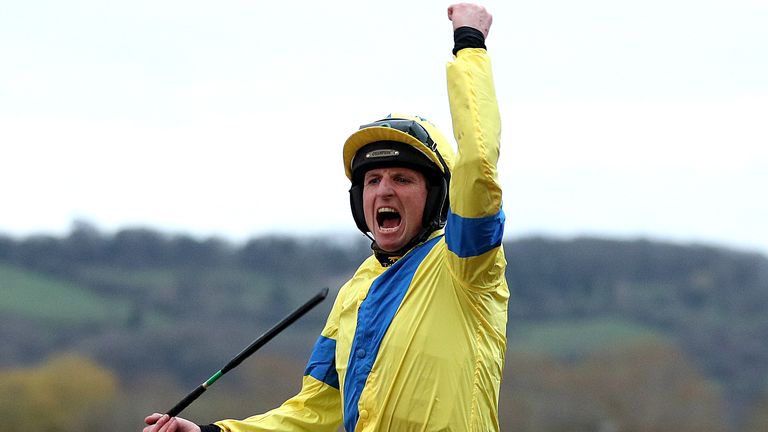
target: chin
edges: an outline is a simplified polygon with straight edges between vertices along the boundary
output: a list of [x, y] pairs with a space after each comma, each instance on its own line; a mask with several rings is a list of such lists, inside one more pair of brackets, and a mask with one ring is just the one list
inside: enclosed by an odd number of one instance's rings
[[386, 252], [395, 252], [402, 248], [406, 244], [403, 242], [398, 242], [388, 241], [385, 239], [374, 238], [379, 248]]
[[408, 244], [410, 240], [404, 240], [400, 239], [395, 241], [387, 241], [385, 240], [381, 243], [377, 240], [378, 247], [383, 250], [387, 252], [396, 252], [402, 249]]
[[386, 244], [386, 243], [382, 245], [382, 244], [377, 241], [377, 244], [380, 249], [386, 252], [391, 252], [389, 253], [395, 252], [400, 249], [400, 247]]

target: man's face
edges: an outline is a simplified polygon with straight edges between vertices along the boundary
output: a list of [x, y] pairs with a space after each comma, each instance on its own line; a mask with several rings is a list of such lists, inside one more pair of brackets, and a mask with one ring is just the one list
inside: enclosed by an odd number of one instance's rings
[[423, 174], [417, 171], [407, 168], [392, 167], [373, 169], [367, 172], [364, 177], [363, 206], [366, 223], [376, 242], [381, 249], [388, 252], [393, 252], [402, 248], [422, 230], [422, 220], [427, 194], [427, 181]]

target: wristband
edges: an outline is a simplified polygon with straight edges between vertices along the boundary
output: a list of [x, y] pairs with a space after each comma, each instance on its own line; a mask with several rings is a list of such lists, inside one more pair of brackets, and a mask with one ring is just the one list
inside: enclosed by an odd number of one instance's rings
[[468, 48], [478, 48], [487, 49], [484, 43], [484, 37], [482, 32], [472, 27], [463, 26], [458, 28], [454, 32], [454, 43], [453, 54], [456, 55], [461, 49]]

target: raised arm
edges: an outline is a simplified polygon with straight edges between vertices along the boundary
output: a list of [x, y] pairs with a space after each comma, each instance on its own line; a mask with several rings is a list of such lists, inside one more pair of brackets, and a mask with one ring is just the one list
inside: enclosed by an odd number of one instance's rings
[[446, 228], [446, 241], [452, 254], [448, 259], [454, 274], [469, 289], [479, 291], [494, 290], [502, 283], [505, 263], [501, 247], [504, 225], [504, 214], [502, 210], [502, 195], [497, 173], [501, 126], [490, 62], [484, 43], [492, 22], [492, 17], [482, 6], [463, 3], [449, 7], [448, 15], [453, 24], [455, 44], [455, 59], [447, 65], [448, 90], [454, 135], [458, 145], [458, 150], [450, 186], [450, 199], [451, 207]]

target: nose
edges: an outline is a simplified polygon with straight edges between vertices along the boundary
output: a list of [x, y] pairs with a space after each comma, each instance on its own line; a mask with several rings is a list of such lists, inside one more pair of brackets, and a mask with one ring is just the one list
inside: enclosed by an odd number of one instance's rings
[[394, 195], [394, 187], [393, 189], [394, 184], [392, 180], [389, 176], [383, 176], [379, 183], [376, 191], [378, 196], [384, 197], [388, 197]]

